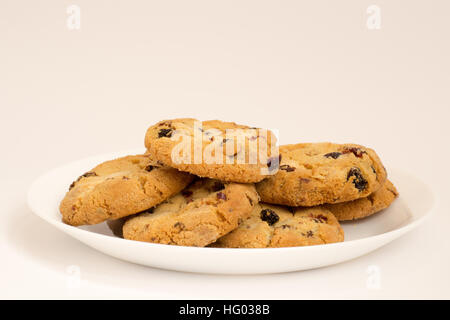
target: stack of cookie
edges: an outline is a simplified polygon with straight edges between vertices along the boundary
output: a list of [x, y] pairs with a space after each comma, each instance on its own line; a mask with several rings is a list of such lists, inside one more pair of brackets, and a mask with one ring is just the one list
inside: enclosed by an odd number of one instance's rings
[[201, 122], [194, 119], [176, 119], [159, 122], [148, 129], [145, 138], [146, 154], [128, 156], [102, 163], [74, 181], [59, 207], [64, 222], [75, 226], [107, 222], [115, 234], [126, 239], [173, 245], [239, 248], [256, 248], [316, 245], [344, 241], [344, 234], [339, 221], [364, 218], [389, 206], [398, 195], [376, 153], [371, 149], [352, 144], [314, 143], [287, 145], [276, 148], [276, 139], [271, 131], [216, 120]]

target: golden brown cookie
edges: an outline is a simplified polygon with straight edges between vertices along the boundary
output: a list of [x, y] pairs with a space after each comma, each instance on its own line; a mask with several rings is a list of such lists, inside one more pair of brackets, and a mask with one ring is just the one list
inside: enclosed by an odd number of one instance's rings
[[326, 209], [317, 207], [311, 208], [290, 208], [262, 203], [259, 203], [254, 209], [250, 217], [246, 220], [236, 229], [216, 241], [211, 247], [240, 248], [292, 247], [295, 246], [305, 246], [341, 242], [344, 240], [344, 233], [339, 223], [332, 213]]
[[70, 186], [69, 190], [60, 204], [60, 210], [64, 222], [71, 225], [97, 224], [108, 219], [116, 219], [126, 216], [151, 208], [186, 187], [193, 179], [192, 175], [167, 167], [163, 167], [150, 160], [149, 156], [141, 155], [133, 155], [120, 158], [102, 163], [80, 177]]
[[279, 148], [281, 160], [278, 172], [259, 183], [256, 186], [263, 202], [293, 206], [313, 206], [328, 203], [338, 203], [366, 197], [380, 188], [386, 180], [386, 172], [379, 158], [373, 150], [359, 145], [351, 144], [316, 143], [305, 143], [301, 144], [285, 145]]
[[382, 210], [390, 206], [390, 205], [398, 195], [397, 189], [395, 187], [389, 180], [386, 180], [385, 184], [378, 190], [367, 197], [347, 202], [332, 204], [324, 204], [322, 207], [329, 210], [335, 215], [337, 219], [341, 221], [359, 219], [369, 216]]
[[258, 196], [253, 184], [222, 183], [216, 180], [202, 179], [195, 182], [180, 193], [167, 200], [148, 212], [140, 214], [127, 220], [123, 227], [123, 237], [127, 239], [165, 244], [203, 247], [215, 241], [220, 237], [237, 228], [240, 222], [249, 216], [253, 208], [258, 202]]
[[152, 158], [168, 166], [200, 176], [231, 182], [250, 183], [260, 181], [272, 171], [278, 167], [278, 153], [272, 151], [272, 145], [276, 146], [276, 139], [271, 131], [241, 125], [231, 122], [225, 122], [214, 120], [201, 122], [195, 119], [175, 119], [162, 121], [150, 127], [147, 131], [145, 141], [147, 152]]

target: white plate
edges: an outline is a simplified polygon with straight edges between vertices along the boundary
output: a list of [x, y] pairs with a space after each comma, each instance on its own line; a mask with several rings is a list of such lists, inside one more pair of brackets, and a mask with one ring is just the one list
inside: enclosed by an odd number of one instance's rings
[[121, 239], [113, 236], [106, 223], [92, 226], [74, 227], [62, 223], [58, 205], [73, 180], [102, 161], [128, 154], [138, 154], [143, 150], [133, 150], [126, 153], [119, 153], [97, 156], [74, 162], [44, 174], [33, 183], [28, 194], [28, 204], [34, 213], [57, 228], [91, 247], [116, 258], [148, 266], [180, 271], [228, 274], [252, 274], [285, 272], [310, 269], [331, 265], [359, 257], [388, 243], [416, 227], [430, 215], [435, 202], [433, 195], [429, 187], [413, 176], [397, 170], [390, 170], [389, 176], [400, 192], [400, 197], [387, 209], [371, 217], [354, 222], [342, 223], [345, 233], [345, 241], [341, 243], [304, 247], [253, 249], [232, 249], [188, 247], [147, 243]]

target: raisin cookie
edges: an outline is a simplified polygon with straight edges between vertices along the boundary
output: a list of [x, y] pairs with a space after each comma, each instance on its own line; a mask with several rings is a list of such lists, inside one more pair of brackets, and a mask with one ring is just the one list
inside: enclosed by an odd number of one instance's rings
[[181, 192], [152, 209], [127, 220], [123, 227], [123, 237], [126, 239], [165, 244], [202, 247], [214, 242], [220, 237], [235, 229], [242, 221], [248, 217], [259, 200], [254, 185], [250, 184], [223, 183], [213, 179], [200, 179]]
[[120, 158], [102, 163], [80, 177], [70, 186], [69, 190], [60, 204], [60, 211], [64, 222], [74, 226], [99, 223], [109, 219], [116, 219], [148, 209], [160, 203], [184, 188], [193, 180], [193, 176], [175, 169], [161, 166], [151, 160], [147, 155], [135, 155]]
[[331, 212], [323, 208], [316, 207], [312, 208], [291, 208], [260, 203], [254, 207], [251, 217], [246, 220], [236, 229], [216, 241], [211, 247], [242, 248], [290, 247], [295, 246], [305, 246], [341, 242], [344, 240], [344, 233], [338, 221]]
[[259, 182], [278, 167], [278, 150], [276, 150], [276, 139], [272, 132], [262, 129], [249, 127], [231, 122], [225, 122], [214, 120], [201, 122], [195, 119], [176, 119], [162, 121], [150, 127], [146, 132], [145, 143], [148, 154], [154, 159], [168, 166], [200, 176], [231, 182], [248, 183]]
[[378, 190], [367, 197], [347, 202], [332, 204], [324, 204], [322, 207], [329, 210], [335, 215], [337, 219], [341, 221], [359, 219], [369, 216], [382, 210], [390, 206], [390, 205], [398, 195], [397, 190], [390, 180], [386, 180], [385, 184]]
[[379, 158], [373, 150], [359, 145], [351, 144], [316, 143], [285, 145], [279, 148], [281, 159], [278, 172], [257, 184], [257, 190], [263, 202], [293, 206], [313, 206], [328, 203], [337, 203], [349, 201], [365, 197], [379, 189], [384, 183], [386, 179], [386, 172]]

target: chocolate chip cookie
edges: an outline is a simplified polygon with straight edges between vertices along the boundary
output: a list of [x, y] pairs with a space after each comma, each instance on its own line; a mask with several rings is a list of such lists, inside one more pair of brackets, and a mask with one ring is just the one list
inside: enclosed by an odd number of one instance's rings
[[290, 208], [262, 203], [258, 203], [252, 212], [251, 216], [247, 219], [236, 229], [217, 240], [211, 247], [238, 248], [255, 248], [305, 246], [341, 242], [344, 240], [344, 233], [338, 221], [331, 212], [326, 209], [317, 207], [311, 208]]
[[69, 190], [60, 204], [60, 211], [64, 222], [74, 226], [99, 223], [109, 219], [116, 219], [148, 209], [160, 203], [184, 188], [193, 180], [193, 175], [171, 168], [162, 166], [151, 160], [147, 155], [134, 155], [120, 158], [102, 163], [80, 177], [70, 185]]
[[293, 206], [313, 206], [328, 203], [339, 203], [366, 197], [380, 188], [386, 180], [386, 172], [378, 156], [372, 149], [353, 144], [310, 143], [281, 146], [279, 150], [281, 156], [281, 160], [278, 172], [259, 183], [256, 186], [263, 202]]
[[390, 206], [390, 205], [398, 195], [397, 190], [390, 180], [386, 180], [385, 184], [378, 190], [367, 197], [347, 202], [332, 204], [324, 204], [322, 207], [332, 212], [336, 217], [340, 221], [360, 219], [369, 216], [382, 210]]
[[210, 179], [200, 179], [181, 192], [150, 210], [127, 220], [123, 227], [123, 238], [128, 239], [156, 243], [189, 246], [197, 246], [202, 247], [214, 242], [220, 237], [235, 229], [242, 221], [248, 217], [259, 200], [253, 184], [224, 183]]
[[257, 128], [252, 128], [234, 123], [215, 120], [201, 122], [195, 119], [175, 119], [162, 121], [150, 127], [147, 131], [145, 141], [147, 152], [152, 158], [168, 166], [200, 176], [231, 182], [248, 183], [261, 181], [278, 167], [278, 154], [271, 149], [276, 145], [276, 139], [272, 132]]

